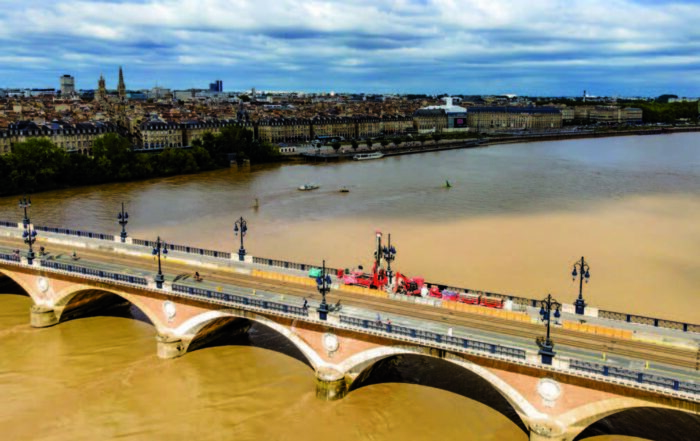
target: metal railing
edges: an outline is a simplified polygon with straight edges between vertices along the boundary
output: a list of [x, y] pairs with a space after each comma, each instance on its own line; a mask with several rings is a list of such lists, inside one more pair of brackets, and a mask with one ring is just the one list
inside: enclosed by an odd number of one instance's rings
[[570, 369], [629, 381], [643, 384], [647, 384], [662, 388], [694, 394], [700, 394], [700, 383], [689, 382], [647, 373], [614, 366], [605, 365], [573, 359], [570, 359]]
[[[174, 251], [211, 257], [225, 259], [231, 259], [231, 253], [223, 251], [205, 249], [183, 245], [167, 243], [166, 246], [169, 251]], [[157, 242], [133, 238], [132, 243], [136, 245], [151, 247], [155, 246]]]
[[19, 224], [16, 222], [12, 222], [8, 221], [0, 220], [0, 226], [5, 227], [14, 228], [18, 228]]
[[0, 253], [0, 260], [3, 260], [15, 262], [20, 262], [20, 256], [16, 254], [12, 254]]
[[685, 332], [695, 332], [700, 333], [700, 324], [693, 324], [673, 321], [630, 314], [603, 310], [598, 310], [598, 316], [602, 318], [630, 323], [639, 324], [668, 329], [681, 330]]
[[111, 272], [75, 265], [68, 264], [47, 260], [40, 260], [40, 266], [50, 268], [91, 276], [139, 285], [146, 286], [148, 281], [143, 277]]
[[68, 235], [72, 236], [103, 240], [114, 241], [115, 236], [110, 234], [100, 233], [78, 230], [68, 229], [55, 227], [39, 226], [35, 226], [34, 228], [39, 231], [47, 232], [51, 233]]
[[198, 297], [216, 300], [249, 306], [301, 316], [308, 317], [308, 309], [301, 307], [271, 301], [262, 299], [258, 299], [241, 296], [216, 290], [211, 290], [184, 285], [178, 284], [172, 284], [172, 291]]
[[395, 334], [410, 338], [432, 342], [499, 355], [524, 360], [526, 359], [526, 351], [522, 349], [510, 347], [468, 339], [436, 333], [429, 331], [386, 323], [380, 321], [355, 317], [344, 315], [340, 315], [340, 323], [361, 328], [384, 332], [391, 334]]
[[[260, 257], [253, 257], [253, 263], [263, 265], [282, 268], [303, 271], [307, 271], [313, 268], [319, 268], [322, 266], [317, 264], [316, 265], [301, 263], [293, 262], [282, 260], [276, 259], [272, 259]], [[326, 267], [328, 273], [332, 274], [336, 274], [339, 270], [335, 268]]]

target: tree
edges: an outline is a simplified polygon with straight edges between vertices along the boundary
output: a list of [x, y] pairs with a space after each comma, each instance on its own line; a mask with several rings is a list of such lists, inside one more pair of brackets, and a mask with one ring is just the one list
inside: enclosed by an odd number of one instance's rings
[[242, 94], [244, 95], [239, 95], [239, 99], [244, 102], [250, 102], [251, 100], [251, 99], [248, 95]]
[[388, 139], [384, 138], [383, 137], [380, 141], [380, 143], [382, 147], [386, 147], [390, 142]]
[[442, 137], [441, 135], [437, 133], [433, 133], [432, 136], [432, 138], [436, 144], [442, 139]]
[[405, 140], [401, 137], [399, 136], [393, 139], [393, 142], [396, 147], [399, 147], [404, 141]]
[[420, 135], [418, 138], [419, 142], [420, 140], [421, 145], [425, 144], [425, 143], [428, 139], [428, 137], [424, 134]]
[[357, 149], [359, 146], [359, 144], [357, 140], [353, 139], [351, 142], [351, 146], [353, 150], [357, 150]]
[[47, 139], [43, 138], [36, 138], [14, 145], [11, 154], [6, 158], [7, 164], [12, 170], [9, 175], [5, 175], [0, 178], [7, 183], [8, 187], [14, 187], [26, 192], [40, 191], [57, 187], [64, 184], [69, 165], [68, 155], [64, 150], [56, 146]]
[[365, 142], [368, 148], [371, 148], [373, 144], [373, 141], [372, 140], [368, 138]]
[[339, 150], [341, 146], [341, 143], [338, 141], [333, 141], [331, 145], [335, 152], [337, 153]]
[[93, 143], [92, 155], [97, 165], [106, 176], [107, 178], [119, 180], [127, 180], [132, 178], [132, 168], [134, 160], [134, 154], [130, 142], [126, 139], [114, 133], [109, 133], [105, 135], [97, 138]]

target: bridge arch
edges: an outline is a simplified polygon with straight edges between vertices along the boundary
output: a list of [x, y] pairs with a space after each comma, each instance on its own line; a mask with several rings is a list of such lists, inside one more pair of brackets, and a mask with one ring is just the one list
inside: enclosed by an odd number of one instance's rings
[[[133, 305], [141, 311], [155, 328], [158, 333], [166, 327], [157, 314], [145, 303], [141, 297], [117, 290], [103, 287], [95, 287], [81, 284], [79, 285], [73, 285], [56, 294], [53, 306], [56, 316], [59, 322], [68, 308], [81, 294], [85, 294], [91, 291], [115, 296], [127, 301]], [[90, 305], [90, 303], [99, 300], [96, 298], [91, 298], [87, 297], [79, 300], [85, 300], [85, 305]]]
[[672, 407], [632, 398], [621, 397], [587, 404], [566, 413], [558, 418], [562, 425], [568, 428], [569, 439], [580, 440], [599, 435], [622, 435], [653, 439], [659, 441], [670, 441], [678, 439], [693, 439], [700, 431], [700, 406], [695, 406], [695, 411], [691, 410], [685, 411]]
[[303, 356], [307, 362], [315, 371], [326, 364], [316, 352], [300, 337], [288, 327], [264, 316], [251, 312], [231, 309], [208, 311], [198, 315], [187, 320], [172, 332], [173, 336], [181, 338], [188, 347], [205, 328], [217, 320], [226, 319], [246, 319], [252, 322], [258, 323], [268, 328], [287, 339]]
[[[348, 387], [350, 391], [363, 387], [371, 374], [372, 370], [391, 359], [401, 357], [416, 357], [425, 359], [433, 365], [440, 364], [453, 367], [455, 372], [466, 374], [466, 378], [480, 382], [479, 388], [485, 386], [495, 393], [485, 399], [472, 391], [468, 391], [439, 384], [425, 384], [459, 394], [492, 408], [507, 417], [527, 433], [531, 421], [546, 418], [546, 415], [540, 412], [519, 392], [488, 369], [449, 352], [423, 347], [408, 345], [398, 345], [396, 346], [370, 349], [349, 358], [339, 365], [340, 370], [353, 380]], [[408, 383], [412, 381], [398, 381]]]
[[29, 282], [20, 277], [15, 273], [11, 271], [8, 271], [0, 267], [0, 274], [1, 274], [7, 277], [15, 283], [22, 288], [22, 289], [32, 300], [34, 304], [38, 305], [42, 303], [40, 297], [35, 290], [35, 287], [31, 286]]

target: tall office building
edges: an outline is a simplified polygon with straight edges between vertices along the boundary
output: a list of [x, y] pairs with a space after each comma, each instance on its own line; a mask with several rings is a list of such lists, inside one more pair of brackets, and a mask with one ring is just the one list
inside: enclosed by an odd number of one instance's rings
[[60, 77], [59, 82], [60, 80], [60, 90], [62, 96], [66, 96], [75, 94], [75, 84], [74, 77], [66, 74]]
[[215, 80], [215, 82], [209, 84], [209, 91], [212, 92], [218, 93], [219, 92], [223, 92], [223, 85], [222, 80]]

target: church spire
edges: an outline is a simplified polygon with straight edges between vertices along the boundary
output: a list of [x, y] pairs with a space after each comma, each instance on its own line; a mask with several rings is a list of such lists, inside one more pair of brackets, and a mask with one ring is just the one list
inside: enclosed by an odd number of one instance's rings
[[119, 98], [124, 99], [126, 96], [126, 91], [123, 74], [122, 68], [120, 65], [119, 70], [119, 77], [118, 90], [118, 94]]

